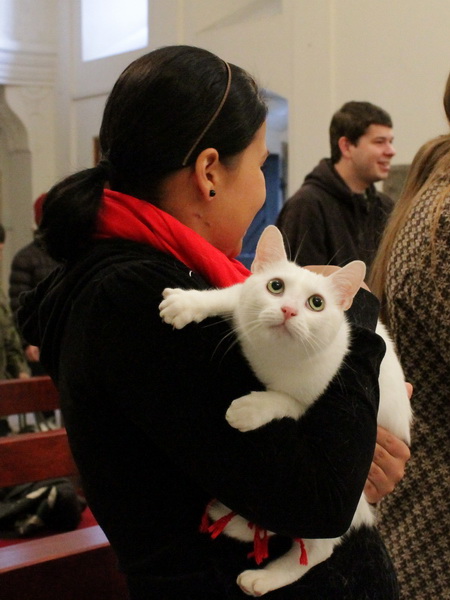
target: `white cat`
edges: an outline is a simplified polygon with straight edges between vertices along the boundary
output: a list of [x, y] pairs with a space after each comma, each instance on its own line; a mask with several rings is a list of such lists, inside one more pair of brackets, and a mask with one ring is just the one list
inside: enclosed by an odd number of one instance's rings
[[[198, 322], [210, 316], [232, 316], [236, 333], [244, 353], [256, 375], [265, 386], [267, 391], [253, 392], [232, 402], [226, 414], [227, 423], [243, 432], [253, 430], [273, 420], [288, 417], [299, 419], [324, 391], [339, 369], [349, 349], [349, 327], [345, 315], [364, 279], [366, 269], [363, 262], [356, 260], [326, 277], [302, 268], [287, 259], [281, 234], [276, 227], [270, 226], [264, 230], [257, 247], [251, 275], [245, 282], [228, 288], [202, 291], [173, 289], [164, 290], [159, 312], [163, 320], [178, 329], [193, 321]], [[245, 571], [238, 576], [237, 583], [247, 595], [259, 596], [291, 583], [303, 576], [310, 568], [328, 558], [342, 538], [297, 540], [285, 555], [267, 564], [264, 568]], [[409, 444], [412, 413], [404, 382], [404, 376], [392, 343], [383, 325], [379, 323], [376, 330], [385, 340], [387, 348], [380, 370], [380, 401], [378, 423]], [[228, 536], [244, 541], [253, 541], [254, 534], [243, 517], [235, 515], [218, 500], [210, 505], [208, 515], [214, 523], [222, 519], [226, 524], [223, 530]], [[375, 517], [372, 509], [362, 494], [351, 526], [374, 525]]]

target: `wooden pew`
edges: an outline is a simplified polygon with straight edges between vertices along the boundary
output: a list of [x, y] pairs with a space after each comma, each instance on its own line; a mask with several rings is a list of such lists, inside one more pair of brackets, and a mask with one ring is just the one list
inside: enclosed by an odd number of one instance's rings
[[[0, 596], [12, 600], [125, 600], [127, 595], [124, 577], [118, 570], [115, 556], [101, 528], [97, 525], [65, 533], [24, 541], [0, 549]], [[0, 487], [4, 487], [61, 476], [77, 477], [77, 470], [71, 454], [65, 429], [60, 428], [55, 430], [0, 437]], [[58, 393], [49, 376], [0, 381], [0, 416], [55, 410], [59, 407]]]

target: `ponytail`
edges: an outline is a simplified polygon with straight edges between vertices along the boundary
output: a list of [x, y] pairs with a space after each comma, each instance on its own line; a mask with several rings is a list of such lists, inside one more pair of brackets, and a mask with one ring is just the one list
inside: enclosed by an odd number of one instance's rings
[[105, 183], [108, 178], [108, 173], [105, 162], [101, 161], [96, 167], [81, 171], [70, 176], [53, 186], [46, 196], [43, 206], [43, 212], [38, 235], [49, 255], [58, 262], [71, 261], [90, 243], [94, 232], [98, 213]]

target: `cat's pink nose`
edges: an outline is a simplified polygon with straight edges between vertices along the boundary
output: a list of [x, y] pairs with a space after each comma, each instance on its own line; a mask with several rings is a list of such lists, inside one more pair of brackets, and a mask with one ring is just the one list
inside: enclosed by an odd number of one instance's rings
[[297, 315], [297, 311], [293, 308], [289, 306], [282, 306], [281, 309], [284, 315], [285, 320], [287, 320]]

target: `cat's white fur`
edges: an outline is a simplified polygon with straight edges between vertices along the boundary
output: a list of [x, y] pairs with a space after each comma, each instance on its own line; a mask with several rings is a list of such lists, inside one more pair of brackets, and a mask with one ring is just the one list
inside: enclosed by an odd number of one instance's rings
[[[194, 290], [165, 289], [159, 311], [163, 320], [178, 329], [193, 321], [198, 322], [210, 316], [232, 316], [236, 332], [244, 353], [256, 375], [265, 386], [267, 391], [253, 392], [232, 402], [226, 414], [228, 424], [244, 432], [258, 428], [272, 420], [287, 417], [298, 419], [325, 390], [341, 366], [350, 346], [350, 330], [345, 315], [364, 279], [365, 264], [356, 260], [326, 277], [302, 268], [287, 259], [281, 234], [276, 227], [270, 226], [264, 230], [258, 244], [251, 276], [243, 283], [228, 288], [202, 291]], [[328, 558], [341, 538], [329, 539], [304, 539], [308, 560], [308, 565], [299, 564], [300, 546], [294, 542], [289, 552], [260, 569], [248, 570], [239, 575], [237, 582], [246, 594], [258, 596], [291, 583], [303, 576], [310, 568]], [[386, 329], [380, 322], [376, 331], [384, 338], [387, 348], [380, 370], [380, 401], [378, 423], [409, 444], [412, 413], [404, 382], [403, 372]], [[236, 515], [223, 530], [228, 536], [244, 541], [253, 541], [253, 534], [244, 518]], [[374, 525], [375, 517], [371, 507], [362, 494], [351, 526]], [[209, 509], [209, 516], [215, 522], [231, 510], [216, 500]], [[314, 310], [314, 297], [324, 299], [324, 309]], [[275, 289], [282, 281], [282, 292], [277, 294]]]

